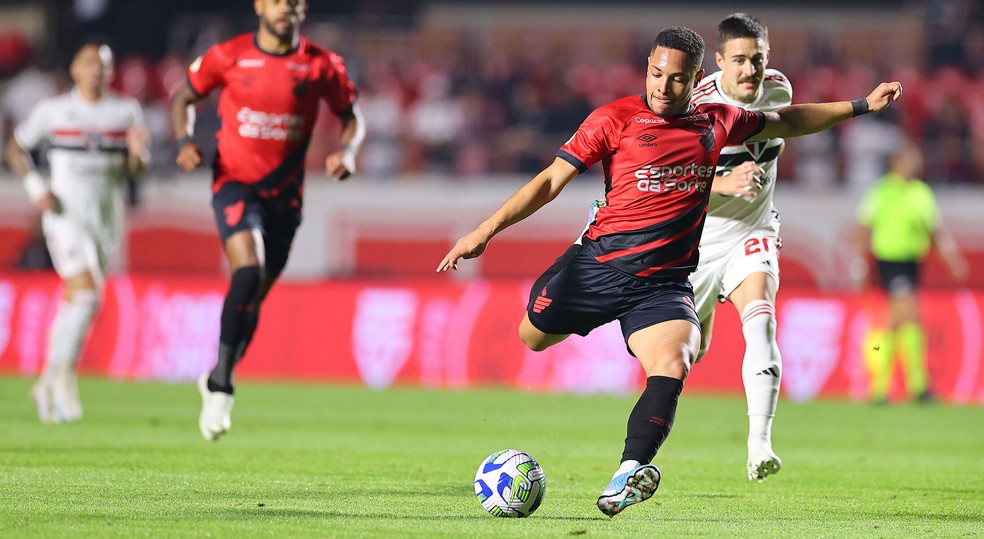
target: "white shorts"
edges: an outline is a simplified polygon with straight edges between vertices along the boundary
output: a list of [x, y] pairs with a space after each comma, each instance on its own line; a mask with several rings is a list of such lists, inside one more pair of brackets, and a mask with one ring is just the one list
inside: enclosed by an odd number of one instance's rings
[[115, 253], [118, 247], [117, 242], [100, 236], [74, 220], [51, 212], [45, 212], [42, 218], [42, 225], [47, 245], [55, 270], [62, 279], [73, 277], [87, 271], [91, 273], [99, 286], [103, 283], [110, 259]]
[[723, 241], [708, 245], [701, 245], [698, 268], [690, 277], [694, 290], [694, 296], [698, 317], [702, 321], [706, 320], [714, 311], [716, 304], [725, 299], [751, 274], [760, 272], [769, 274], [779, 284], [779, 270], [777, 246], [778, 234], [773, 228], [759, 228], [747, 234], [735, 237], [733, 241]]

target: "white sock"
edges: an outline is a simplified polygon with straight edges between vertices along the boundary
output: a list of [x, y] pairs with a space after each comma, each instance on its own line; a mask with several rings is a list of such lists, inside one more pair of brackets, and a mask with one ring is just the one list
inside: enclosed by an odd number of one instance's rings
[[62, 302], [56, 315], [49, 329], [49, 341], [46, 362], [42, 376], [42, 380], [49, 382], [59, 376], [66, 375], [73, 372], [83, 342], [88, 332], [92, 320], [100, 302], [100, 292], [95, 290], [82, 290], [75, 292], [70, 300]]
[[746, 345], [742, 366], [742, 377], [746, 395], [749, 419], [748, 447], [750, 451], [761, 448], [771, 449], [771, 428], [779, 394], [781, 381], [781, 358], [776, 339], [776, 323], [775, 308], [770, 302], [763, 300], [755, 300], [748, 304], [742, 314], [742, 329]]
[[621, 463], [617, 471], [613, 474], [613, 478], [624, 473], [626, 473], [640, 466], [639, 461], [633, 460], [626, 460]]

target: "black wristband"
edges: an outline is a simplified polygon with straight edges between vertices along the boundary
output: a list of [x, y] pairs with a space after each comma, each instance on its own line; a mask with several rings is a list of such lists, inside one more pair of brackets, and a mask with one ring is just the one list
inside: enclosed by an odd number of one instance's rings
[[190, 135], [185, 135], [184, 137], [180, 138], [177, 142], [177, 148], [179, 149], [183, 147], [185, 145], [193, 142], [193, 137]]
[[855, 117], [870, 112], [866, 98], [859, 98], [861, 99], [854, 100], [850, 102], [852, 106], [852, 115]]

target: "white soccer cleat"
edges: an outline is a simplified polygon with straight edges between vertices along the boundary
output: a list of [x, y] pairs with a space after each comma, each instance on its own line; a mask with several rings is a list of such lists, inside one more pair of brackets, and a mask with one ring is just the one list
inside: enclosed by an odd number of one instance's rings
[[750, 455], [747, 463], [748, 477], [750, 481], [764, 482], [769, 476], [777, 474], [780, 470], [782, 465], [782, 461], [775, 453], [770, 450], [765, 450], [754, 455]]
[[82, 419], [83, 414], [77, 384], [77, 378], [74, 373], [66, 373], [59, 376], [52, 382], [50, 386], [52, 401], [52, 416], [54, 421], [60, 423], [74, 422]]
[[597, 508], [608, 517], [613, 517], [629, 506], [648, 500], [657, 491], [661, 478], [661, 472], [655, 465], [645, 464], [625, 473], [615, 476], [605, 488], [602, 494], [597, 501]]
[[207, 441], [214, 441], [231, 428], [231, 412], [234, 402], [233, 395], [221, 392], [213, 392], [208, 389], [207, 384], [209, 375], [205, 372], [197, 381], [198, 388], [202, 398], [202, 408], [199, 420], [200, 433]]
[[47, 382], [40, 380], [31, 388], [30, 395], [36, 406], [39, 420], [43, 423], [53, 423], [54, 421], [52, 406], [52, 398], [50, 386]]

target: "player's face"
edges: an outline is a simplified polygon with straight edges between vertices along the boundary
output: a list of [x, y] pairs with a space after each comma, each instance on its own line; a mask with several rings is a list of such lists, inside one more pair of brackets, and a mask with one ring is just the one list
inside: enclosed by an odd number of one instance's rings
[[287, 42], [293, 40], [296, 30], [306, 15], [307, 6], [305, 0], [254, 0], [255, 13], [259, 16], [261, 26], [268, 32], [282, 41]]
[[653, 112], [659, 116], [674, 116], [682, 114], [688, 110], [693, 91], [694, 85], [703, 77], [704, 71], [693, 66], [688, 66], [686, 53], [678, 50], [658, 47], [650, 54], [646, 86], [648, 103]]
[[752, 103], [757, 97], [764, 78], [764, 74], [768, 61], [768, 45], [765, 40], [753, 38], [738, 38], [729, 40], [724, 43], [723, 50], [716, 53], [716, 62], [722, 73], [721, 79], [723, 92], [730, 98], [743, 103]]
[[112, 76], [113, 68], [111, 51], [104, 45], [86, 45], [77, 54], [70, 67], [70, 74], [74, 82], [82, 92], [88, 95], [99, 95], [108, 85]]

